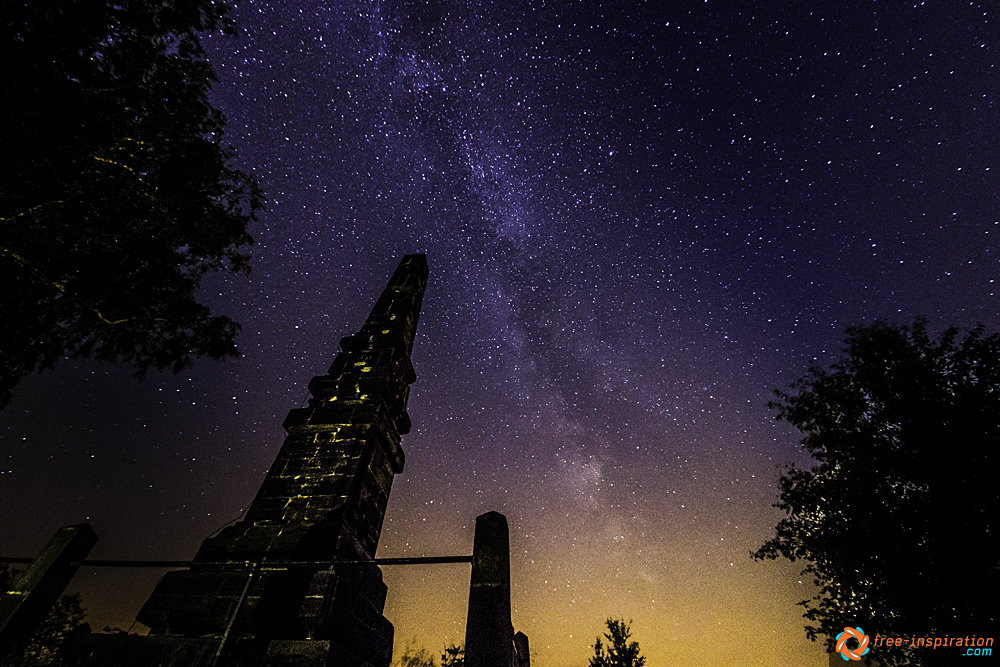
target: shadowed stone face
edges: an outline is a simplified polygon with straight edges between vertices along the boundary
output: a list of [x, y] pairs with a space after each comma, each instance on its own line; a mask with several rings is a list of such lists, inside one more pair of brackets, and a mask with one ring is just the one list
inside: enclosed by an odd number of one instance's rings
[[501, 513], [490, 512], [477, 517], [475, 531], [466, 633], [465, 664], [469, 667], [508, 667], [512, 664], [514, 633], [511, 623], [510, 592], [509, 533], [507, 520]]

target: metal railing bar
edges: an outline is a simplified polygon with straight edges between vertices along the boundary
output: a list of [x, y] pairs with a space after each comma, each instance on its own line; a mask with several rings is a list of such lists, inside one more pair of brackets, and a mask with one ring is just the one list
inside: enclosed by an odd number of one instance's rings
[[[427, 564], [472, 563], [472, 555], [464, 556], [403, 557], [389, 558], [378, 558], [367, 560], [278, 561], [188, 561], [166, 560], [87, 560], [71, 563], [75, 566], [104, 567], [171, 568], [202, 567], [252, 567], [258, 565], [265, 569], [301, 568], [320, 566], [330, 566], [340, 564], [412, 565]], [[34, 559], [30, 558], [10, 557], [0, 556], [0, 563], [31, 563]]]

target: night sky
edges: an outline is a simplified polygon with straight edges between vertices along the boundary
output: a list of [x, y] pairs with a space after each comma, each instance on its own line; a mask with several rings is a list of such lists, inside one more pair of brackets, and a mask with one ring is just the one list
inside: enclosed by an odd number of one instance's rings
[[[809, 462], [792, 427], [776, 421], [766, 402], [812, 364], [838, 359], [845, 328], [881, 318], [902, 325], [924, 315], [935, 333], [951, 325], [999, 330], [1000, 228], [1000, 27], [989, 2], [628, 2], [328, 3], [305, 0], [293, 3], [244, 2], [235, 13], [239, 34], [206, 42], [219, 78], [212, 97], [226, 115], [237, 166], [259, 178], [270, 204], [253, 226], [252, 276], [207, 278], [202, 298], [242, 323], [239, 361], [198, 363], [180, 375], [154, 374], [138, 385], [127, 367], [68, 360], [23, 382], [0, 420], [0, 554], [33, 556], [58, 527], [89, 520], [101, 538], [93, 558], [182, 559], [247, 507], [283, 440], [282, 419], [306, 399], [308, 378], [326, 372], [341, 337], [357, 332], [402, 255], [426, 252], [431, 273], [417, 334], [405, 469], [394, 482], [378, 556], [469, 554], [476, 515], [497, 509], [511, 522], [513, 625], [529, 636], [535, 665], [584, 665], [606, 617], [629, 619], [649, 666], [825, 665], [820, 646], [806, 640], [798, 601], [814, 594], [798, 563], [755, 563], [748, 555], [773, 534], [780, 465]], [[408, 642], [435, 652], [464, 638], [469, 566], [383, 566], [398, 654]], [[90, 570], [76, 577], [93, 627], [128, 626], [162, 571]]]

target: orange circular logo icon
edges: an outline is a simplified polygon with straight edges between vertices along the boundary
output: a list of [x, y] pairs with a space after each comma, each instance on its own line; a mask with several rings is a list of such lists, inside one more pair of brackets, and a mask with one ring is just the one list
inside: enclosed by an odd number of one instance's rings
[[[870, 640], [860, 627], [853, 628], [845, 627], [843, 632], [837, 635], [836, 640], [836, 650], [845, 661], [850, 660], [859, 661], [869, 650], [868, 645]], [[852, 638], [856, 639], [859, 644], [857, 648], [851, 649], [847, 648], [847, 641]]]

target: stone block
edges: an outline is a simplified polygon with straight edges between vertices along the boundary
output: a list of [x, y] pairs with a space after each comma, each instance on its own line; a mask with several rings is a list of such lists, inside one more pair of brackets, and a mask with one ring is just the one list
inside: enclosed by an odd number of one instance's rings
[[266, 654], [266, 663], [261, 667], [325, 667], [342, 664], [329, 662], [330, 654], [330, 642], [321, 640], [273, 640], [268, 643]]
[[254, 560], [262, 554], [269, 552], [275, 539], [281, 530], [279, 526], [266, 524], [262, 525], [253, 524], [246, 527], [242, 535], [229, 547], [228, 551], [231, 558], [250, 560]]
[[144, 636], [120, 634], [101, 634], [95, 633], [88, 637], [84, 645], [77, 652], [78, 656], [68, 664], [92, 665], [98, 667], [211, 667], [220, 640], [216, 638], [196, 638]]
[[354, 419], [354, 410], [358, 407], [336, 401], [330, 401], [314, 407], [299, 408], [291, 410], [283, 423], [285, 430], [290, 433], [313, 433], [323, 431], [327, 432], [336, 431], [343, 425], [353, 423]]
[[248, 511], [246, 520], [255, 523], [265, 523], [278, 522], [284, 514], [285, 498], [273, 498], [264, 496], [258, 498]]
[[306, 480], [300, 477], [278, 477], [276, 478], [266, 479], [261, 488], [262, 496], [268, 498], [287, 498], [301, 495], [303, 486]]
[[249, 575], [249, 570], [206, 573], [189, 570], [168, 573], [161, 581], [137, 616], [137, 620], [150, 627], [152, 634], [169, 634], [195, 636], [223, 632], [235, 608]]

